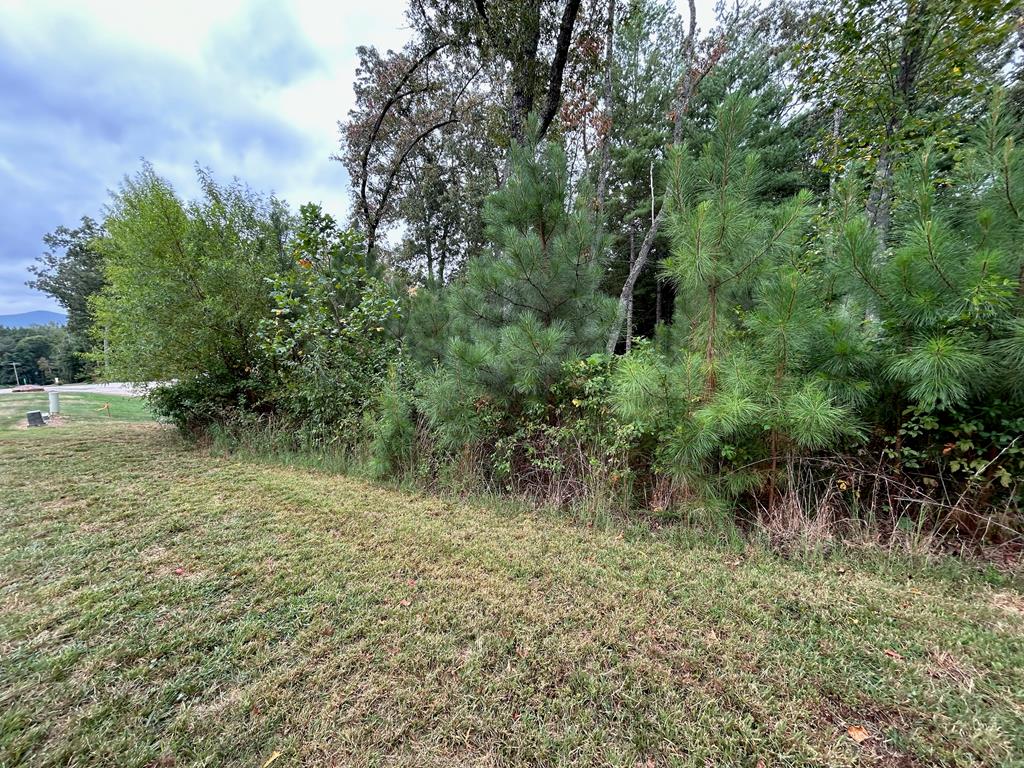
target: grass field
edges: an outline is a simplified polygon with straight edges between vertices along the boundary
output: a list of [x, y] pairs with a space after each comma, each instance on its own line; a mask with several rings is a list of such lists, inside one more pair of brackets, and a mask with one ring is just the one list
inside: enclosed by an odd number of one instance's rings
[[[62, 426], [75, 426], [86, 423], [113, 421], [139, 422], [151, 419], [142, 400], [138, 398], [101, 394], [60, 392]], [[36, 409], [45, 413], [49, 410], [48, 396], [46, 392], [25, 394], [0, 394], [0, 430], [11, 429], [26, 423], [25, 413]]]
[[957, 568], [926, 569], [910, 580], [903, 569], [838, 560], [788, 562], [754, 548], [742, 553], [681, 543], [669, 533], [589, 529], [551, 516], [468, 504], [378, 487], [350, 478], [211, 455], [186, 447], [167, 428], [104, 417], [87, 419], [61, 428], [0, 431], [0, 766], [498, 766], [502, 765], [733, 766], [1003, 766], [1024, 764], [1024, 598], [1011, 584]]

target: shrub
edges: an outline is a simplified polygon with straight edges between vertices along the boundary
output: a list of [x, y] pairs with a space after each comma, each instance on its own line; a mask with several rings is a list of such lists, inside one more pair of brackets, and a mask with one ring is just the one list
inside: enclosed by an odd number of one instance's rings
[[138, 381], [168, 380], [243, 381], [251, 376], [258, 354], [256, 328], [267, 315], [271, 303], [266, 281], [288, 267], [284, 249], [292, 222], [282, 202], [263, 198], [237, 182], [227, 186], [217, 185], [206, 170], [197, 172], [204, 196], [188, 205], [148, 165], [114, 194], [104, 226], [110, 236], [100, 241], [104, 257], [105, 286], [94, 300], [97, 342], [106, 342], [106, 351], [96, 350], [95, 357], [110, 377]]
[[353, 231], [339, 231], [331, 218], [314, 206], [305, 206], [295, 241], [296, 268], [269, 281], [273, 309], [260, 325], [258, 335], [264, 357], [260, 368], [273, 386], [271, 406], [290, 425], [298, 443], [315, 447], [353, 445], [366, 437], [362, 431], [364, 415], [382, 385], [398, 346], [386, 329], [400, 307], [385, 282], [370, 272], [364, 262], [361, 239]]
[[171, 423], [186, 437], [197, 439], [205, 435], [211, 425], [223, 422], [232, 412], [248, 410], [258, 398], [253, 396], [255, 392], [261, 391], [261, 387], [248, 380], [238, 381], [227, 378], [218, 378], [208, 375], [201, 375], [192, 378], [151, 388], [147, 394], [147, 401], [157, 417]]

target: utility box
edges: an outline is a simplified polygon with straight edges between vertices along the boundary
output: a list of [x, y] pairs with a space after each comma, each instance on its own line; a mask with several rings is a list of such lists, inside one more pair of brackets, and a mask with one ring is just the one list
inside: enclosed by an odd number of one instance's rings
[[59, 393], [50, 391], [49, 394], [49, 412], [51, 415], [60, 413], [60, 408]]
[[41, 411], [31, 411], [26, 413], [27, 423], [29, 427], [39, 427], [46, 426]]

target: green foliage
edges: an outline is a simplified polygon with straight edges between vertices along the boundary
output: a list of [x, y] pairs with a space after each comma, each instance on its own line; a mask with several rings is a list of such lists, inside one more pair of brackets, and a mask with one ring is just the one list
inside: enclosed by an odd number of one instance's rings
[[183, 435], [191, 439], [204, 438], [211, 425], [224, 422], [237, 413], [245, 411], [247, 403], [244, 392], [250, 389], [252, 382], [242, 381], [231, 378], [219, 378], [205, 373], [181, 381], [157, 386], [149, 389], [146, 396], [150, 409], [160, 419], [175, 426]]
[[[564, 501], [592, 496], [617, 497], [630, 507], [632, 466], [638, 433], [634, 426], [616, 417], [611, 401], [612, 363], [603, 353], [563, 364], [561, 375], [552, 387], [548, 403], [533, 403], [495, 439], [491, 462], [495, 479], [506, 491], [539, 494], [550, 500]], [[491, 418], [508, 420], [504, 414], [490, 414]]]
[[301, 442], [319, 446], [338, 442], [350, 444], [359, 439], [364, 410], [380, 386], [397, 347], [386, 332], [386, 326], [399, 309], [386, 284], [367, 270], [361, 239], [353, 231], [339, 231], [331, 218], [314, 206], [304, 206], [292, 245], [296, 261], [295, 270], [270, 278], [271, 315], [260, 324], [259, 337], [264, 357], [259, 368], [271, 387], [274, 408], [292, 423]]
[[59, 351], [61, 375], [66, 381], [79, 381], [89, 372], [85, 354], [90, 349], [94, 318], [90, 302], [104, 286], [104, 278], [101, 241], [105, 236], [103, 227], [87, 216], [82, 218], [80, 226], [74, 229], [62, 226], [44, 236], [43, 240], [48, 249], [29, 270], [35, 276], [27, 285], [51, 296], [67, 311], [67, 337], [63, 342]]
[[[411, 324], [410, 340], [436, 339], [436, 331], [443, 327], [449, 338], [438, 368], [420, 386], [424, 413], [447, 446], [465, 445], [482, 435], [481, 413], [489, 403], [516, 413], [549, 399], [551, 387], [560, 376], [563, 364], [599, 350], [614, 312], [614, 303], [598, 291], [603, 266], [591, 246], [595, 239], [593, 222], [581, 203], [570, 209], [567, 195], [568, 173], [564, 152], [557, 144], [519, 147], [512, 152], [512, 173], [504, 188], [489, 197], [484, 212], [488, 235], [495, 249], [469, 262], [465, 278], [447, 289], [448, 324], [442, 320], [431, 291], [418, 301], [416, 318], [426, 325]], [[424, 360], [437, 353], [435, 344], [412, 353]]]
[[674, 158], [669, 185], [672, 213], [673, 253], [664, 263], [665, 273], [676, 283], [678, 292], [677, 310], [694, 331], [688, 345], [693, 349], [704, 349], [713, 383], [716, 354], [723, 330], [722, 317], [729, 307], [742, 303], [761, 277], [775, 265], [791, 263], [800, 246], [803, 229], [811, 211], [809, 196], [804, 192], [777, 206], [766, 206], [759, 201], [765, 179], [758, 155], [743, 149], [753, 108], [750, 100], [734, 94], [719, 109], [716, 130], [697, 156], [684, 147]]
[[993, 83], [997, 82], [1013, 52], [1016, 3], [1011, 0], [935, 0], [926, 3], [913, 0], [840, 0], [829, 3], [809, 3], [796, 33], [794, 67], [800, 89], [816, 108], [829, 112], [840, 109], [840, 131], [833, 132], [831, 119], [821, 133], [818, 155], [823, 170], [830, 172], [849, 170], [852, 164], [866, 164], [870, 172], [881, 155], [912, 156], [929, 140], [945, 151], [955, 148], [966, 127], [984, 112], [985, 101]]
[[387, 379], [376, 402], [376, 418], [372, 419], [369, 430], [371, 438], [369, 470], [374, 477], [398, 477], [412, 473], [415, 469], [417, 432], [415, 418], [415, 407], [408, 382], [403, 381], [403, 370], [400, 361], [388, 371]]
[[258, 355], [256, 328], [269, 311], [271, 302], [266, 282], [286, 266], [285, 245], [291, 221], [285, 207], [274, 198], [264, 199], [237, 182], [219, 187], [205, 169], [197, 171], [203, 198], [186, 205], [148, 164], [113, 195], [105, 225], [110, 237], [103, 241], [106, 285], [94, 302], [97, 328], [102, 328], [109, 345], [109, 356], [102, 358], [107, 376], [135, 381], [189, 379], [207, 375], [218, 381], [243, 380], [250, 376]]
[[[53, 384], [55, 378], [67, 381], [73, 380], [76, 372], [80, 370], [80, 363], [66, 351], [70, 343], [69, 334], [66, 329], [55, 325], [38, 325], [21, 328], [9, 328], [0, 326], [0, 386], [12, 386], [18, 381], [23, 384]], [[11, 363], [17, 363], [17, 377]]]
[[886, 436], [886, 456], [907, 470], [924, 473], [946, 472], [960, 484], [981, 480], [982, 484], [996, 483], [1004, 489], [1024, 482], [1024, 446], [1021, 442], [1024, 431], [1024, 416], [1008, 416], [1006, 402], [995, 402], [972, 413], [961, 411], [938, 411], [912, 406], [904, 411], [902, 422], [894, 434]]
[[411, 360], [425, 370], [433, 369], [445, 356], [450, 334], [451, 309], [443, 286], [435, 283], [429, 283], [424, 287], [414, 286], [407, 289], [405, 302], [406, 310], [403, 317], [406, 321], [397, 335], [404, 339], [404, 350]]
[[625, 361], [616, 374], [616, 403], [620, 414], [656, 440], [656, 466], [713, 496], [731, 497], [767, 482], [773, 489], [778, 458], [791, 452], [818, 450], [837, 445], [842, 438], [858, 434], [849, 412], [833, 398], [826, 383], [812, 373], [813, 363], [829, 356], [821, 342], [840, 329], [821, 309], [820, 287], [806, 256], [804, 236], [812, 208], [806, 192], [774, 205], [762, 202], [764, 175], [758, 154], [744, 150], [753, 110], [750, 100], [734, 94], [720, 107], [714, 132], [698, 155], [685, 148], [675, 156], [669, 190], [672, 212], [673, 253], [665, 262], [665, 272], [677, 285], [676, 331], [666, 353], [644, 347]]
[[998, 93], [988, 117], [979, 124], [970, 143], [960, 150], [951, 165], [931, 146], [903, 167], [897, 178], [898, 199], [891, 249], [882, 251], [863, 217], [855, 215], [837, 226], [830, 265], [839, 301], [862, 312], [862, 339], [873, 346], [872, 399], [861, 403], [865, 414], [873, 415], [885, 435], [886, 455], [897, 470], [921, 475], [952, 504], [964, 493], [978, 506], [997, 502], [1000, 497], [1012, 499], [1024, 479], [1019, 453], [1024, 371], [1022, 336], [1024, 309], [1024, 231], [1017, 201], [1024, 197], [1024, 161], [1016, 143], [1019, 127], [1006, 112]]
[[960, 408], [976, 403], [1016, 397], [1021, 376], [1020, 333], [1023, 304], [1021, 290], [1021, 219], [1011, 211], [1017, 198], [1024, 197], [1024, 177], [1020, 155], [997, 104], [995, 113], [981, 128], [950, 178], [938, 168], [935, 153], [929, 149], [907, 167], [898, 179], [903, 204], [897, 208], [894, 247], [882, 257], [863, 217], [852, 218], [837, 239], [834, 269], [837, 283], [868, 315], [876, 338], [885, 373], [900, 397], [923, 409]]

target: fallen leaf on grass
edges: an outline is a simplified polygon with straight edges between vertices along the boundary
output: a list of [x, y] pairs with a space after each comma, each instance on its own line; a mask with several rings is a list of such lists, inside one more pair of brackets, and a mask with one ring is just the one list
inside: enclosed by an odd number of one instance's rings
[[884, 654], [888, 657], [893, 659], [897, 661], [902, 661], [903, 659], [902, 655], [892, 649], [885, 649]]
[[407, 607], [410, 606], [412, 601], [409, 599], [402, 599], [399, 604], [403, 607]]
[[267, 760], [262, 764], [261, 768], [267, 768], [279, 758], [282, 752], [275, 750]]
[[871, 737], [869, 731], [864, 727], [859, 725], [856, 725], [848, 727], [847, 732], [852, 739], [859, 744], [863, 743]]

